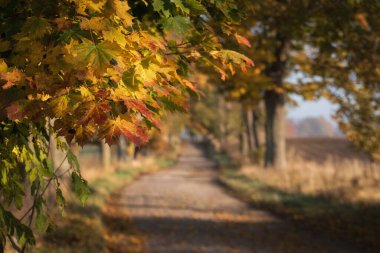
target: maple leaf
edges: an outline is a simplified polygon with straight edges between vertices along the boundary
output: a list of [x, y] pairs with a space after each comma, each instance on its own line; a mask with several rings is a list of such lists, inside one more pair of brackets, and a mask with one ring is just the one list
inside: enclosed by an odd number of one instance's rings
[[355, 16], [355, 18], [358, 22], [362, 28], [368, 31], [370, 30], [370, 27], [368, 23], [367, 18], [365, 13], [357, 13]]
[[109, 25], [108, 30], [103, 31], [103, 36], [106, 41], [115, 42], [121, 47], [123, 48], [127, 44], [127, 40], [125, 35], [124, 35], [122, 31], [123, 31], [121, 27], [116, 28]]
[[46, 34], [50, 32], [52, 28], [48, 20], [44, 18], [40, 17], [29, 17], [22, 28], [22, 33], [27, 34], [28, 34], [29, 37], [33, 39], [37, 39], [41, 38]]
[[188, 14], [189, 14], [189, 9], [186, 7], [184, 5], [182, 1], [183, 0], [172, 0], [172, 1], [178, 9], [180, 9], [183, 13]]
[[67, 19], [68, 18], [57, 18], [53, 20], [53, 23], [57, 25], [57, 31], [67, 30], [71, 28], [72, 24], [72, 21]]
[[80, 23], [80, 27], [81, 29], [97, 31], [102, 31], [107, 30], [107, 27], [103, 17], [93, 17], [90, 19], [88, 19], [84, 17], [80, 17], [81, 22]]
[[92, 139], [96, 131], [96, 128], [94, 124], [88, 124], [86, 125], [81, 125], [76, 128], [75, 135], [75, 139], [82, 147], [87, 141], [92, 140]]
[[8, 117], [11, 120], [21, 120], [24, 116], [24, 109], [19, 102], [14, 102], [16, 103], [13, 103], [9, 106], [6, 109]]
[[135, 99], [126, 99], [125, 98], [124, 103], [127, 108], [131, 108], [134, 109], [140, 113], [144, 117], [149, 121], [153, 123], [157, 128], [160, 128], [160, 125], [158, 121], [152, 111], [150, 111], [146, 104], [143, 102], [139, 100]]
[[5, 59], [0, 59], [0, 74], [2, 73], [6, 73], [8, 71], [8, 67], [5, 61], [3, 60]]
[[113, 120], [108, 120], [101, 128], [98, 135], [102, 138], [105, 138], [106, 142], [110, 145], [116, 141], [122, 133], [126, 138], [134, 143], [139, 146], [147, 142], [148, 141], [148, 137], [144, 129], [135, 122], [132, 122], [129, 120], [124, 119], [119, 116]]
[[85, 124], [91, 120], [95, 120], [93, 121], [100, 125], [101, 125], [108, 119], [107, 114], [110, 110], [111, 108], [108, 104], [101, 102], [91, 101], [82, 105], [78, 108], [79, 121], [79, 124]]
[[[216, 60], [217, 58], [221, 60], [223, 65], [230, 68], [232, 73], [234, 72], [233, 68], [231, 64], [231, 63], [240, 66], [243, 72], [246, 72], [248, 67], [253, 67], [254, 65], [253, 61], [249, 58], [246, 56], [235, 51], [229, 50], [222, 50], [218, 51], [214, 50], [216, 51], [211, 51], [210, 53]], [[218, 71], [222, 73], [220, 70]]]
[[114, 11], [116, 14], [121, 20], [125, 27], [126, 26], [130, 26], [134, 23], [133, 22], [134, 17], [128, 12], [130, 9], [130, 8], [127, 1], [115, 0], [110, 0], [112, 8], [114, 9]]
[[101, 12], [105, 5], [107, 1], [105, 0], [75, 0], [76, 5], [76, 9], [78, 13], [82, 15], [87, 15], [86, 10], [90, 10], [96, 12]]
[[199, 12], [205, 12], [206, 10], [206, 9], [202, 4], [200, 1], [194, 0], [185, 0], [185, 4], [188, 6], [189, 6], [190, 9], [195, 10]]
[[61, 96], [50, 100], [49, 105], [54, 114], [55, 117], [62, 117], [66, 112], [67, 107], [68, 109], [68, 98], [65, 96]]
[[234, 35], [236, 39], [236, 40], [239, 44], [247, 46], [249, 48], [251, 48], [251, 45], [248, 39], [247, 38], [236, 33]]
[[197, 91], [197, 90], [194, 84], [190, 81], [186, 79], [183, 79], [182, 82], [184, 85], [192, 91], [196, 93]]
[[[85, 66], [89, 65], [98, 71], [107, 69], [106, 67], [110, 66], [110, 60], [115, 59], [120, 55], [120, 51], [116, 44], [111, 43], [106, 41], [96, 44], [93, 42], [88, 40], [84, 40], [84, 42], [80, 44], [74, 45], [71, 50], [73, 54], [79, 61], [79, 63], [85, 65]], [[69, 49], [70, 51], [70, 46]]]
[[153, 0], [152, 7], [153, 5], [154, 10], [158, 12], [162, 12], [163, 13], [165, 17], [169, 17], [170, 15], [170, 11], [166, 9], [165, 9], [164, 5], [165, 3], [161, 0]]
[[7, 89], [13, 86], [16, 82], [21, 81], [22, 77], [23, 77], [23, 73], [19, 70], [15, 68], [11, 70], [13, 71], [2, 73], [0, 73], [0, 79], [7, 81], [2, 87], [3, 89]]
[[186, 35], [187, 32], [191, 25], [190, 21], [188, 18], [181, 16], [177, 15], [179, 16], [170, 17], [165, 20], [164, 19], [163, 25], [164, 31], [168, 33], [172, 33], [176, 34], [180, 36]]

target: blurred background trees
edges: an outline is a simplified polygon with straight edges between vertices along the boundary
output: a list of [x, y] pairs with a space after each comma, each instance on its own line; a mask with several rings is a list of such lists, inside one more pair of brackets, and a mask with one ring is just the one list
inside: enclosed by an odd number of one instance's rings
[[[239, 71], [231, 78], [221, 82], [209, 74], [209, 81], [215, 88], [205, 90], [207, 103], [214, 101], [215, 111], [212, 115], [219, 119], [218, 123], [211, 121], [213, 125], [221, 124], [221, 126], [213, 126], [208, 130], [216, 132], [223, 132], [223, 128], [229, 128], [224, 116], [229, 112], [221, 101], [225, 101], [235, 108], [240, 105], [240, 130], [238, 136], [242, 153], [253, 157], [254, 150], [265, 150], [264, 163], [266, 167], [286, 168], [285, 141], [287, 124], [286, 119], [286, 104], [293, 103], [291, 95], [296, 94], [307, 100], [316, 100], [322, 97], [326, 98], [338, 107], [335, 117], [341, 130], [353, 144], [368, 154], [371, 160], [378, 156], [380, 120], [379, 105], [380, 92], [379, 75], [379, 41], [380, 37], [378, 19], [376, 14], [380, 7], [379, 2], [349, 1], [330, 2], [324, 1], [295, 1], [239, 1], [240, 8], [246, 10], [246, 19], [238, 28], [239, 33], [244, 35], [248, 39], [232, 40], [226, 37], [223, 43], [226, 47], [240, 50], [255, 60], [255, 68], [245, 73]], [[321, 119], [308, 119], [298, 123], [298, 135], [305, 136], [334, 135], [335, 130]], [[225, 115], [215, 116], [220, 109]], [[195, 120], [202, 118], [196, 115]], [[238, 114], [236, 108], [234, 116]]]

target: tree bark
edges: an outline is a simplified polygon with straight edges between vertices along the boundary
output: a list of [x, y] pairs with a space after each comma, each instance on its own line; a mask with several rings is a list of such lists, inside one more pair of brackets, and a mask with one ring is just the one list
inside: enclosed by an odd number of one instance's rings
[[273, 89], [265, 93], [266, 120], [265, 131], [266, 129], [266, 143], [265, 166], [268, 167], [273, 167], [277, 169], [282, 169], [286, 167], [286, 159], [285, 155], [286, 151], [285, 142], [285, 133], [284, 124], [286, 115], [285, 114], [285, 110], [284, 95], [276, 93]]
[[273, 167], [277, 169], [282, 169], [286, 167], [285, 127], [286, 110], [285, 109], [285, 97], [283, 91], [282, 92], [284, 78], [286, 73], [286, 66], [288, 58], [289, 42], [286, 38], [282, 38], [277, 36], [280, 43], [275, 53], [276, 60], [268, 70], [268, 74], [272, 78], [275, 88], [266, 91], [264, 97], [265, 102], [266, 120], [265, 126], [266, 134], [266, 143], [265, 166], [268, 167]]
[[244, 135], [246, 139], [246, 141], [248, 153], [251, 153], [253, 150], [253, 142], [254, 144], [253, 135], [253, 128], [252, 130], [253, 125], [253, 121], [251, 113], [251, 110], [247, 110], [243, 108], [242, 110], [243, 126], [243, 132], [245, 132]]
[[102, 161], [103, 170], [108, 171], [111, 169], [111, 148], [103, 139], [101, 142]]
[[259, 119], [258, 114], [256, 109], [252, 111], [252, 116], [253, 120], [252, 124], [253, 140], [255, 148], [255, 149], [259, 149], [260, 145], [260, 141], [258, 133], [258, 127]]
[[126, 162], [127, 160], [127, 141], [125, 137], [124, 136], [120, 136], [118, 144], [118, 160], [121, 162]]
[[219, 127], [219, 142], [221, 143], [222, 147], [222, 149], [225, 149], [227, 144], [226, 135], [227, 135], [226, 116], [226, 106], [224, 98], [220, 95], [218, 97], [218, 115], [220, 120]]
[[252, 150], [251, 148], [249, 135], [250, 135], [249, 127], [250, 127], [248, 122], [247, 115], [248, 115], [246, 110], [245, 110], [244, 106], [242, 106], [241, 113], [242, 120], [241, 123], [242, 130], [240, 132], [240, 146], [241, 156], [243, 163], [244, 163], [250, 160], [250, 154]]

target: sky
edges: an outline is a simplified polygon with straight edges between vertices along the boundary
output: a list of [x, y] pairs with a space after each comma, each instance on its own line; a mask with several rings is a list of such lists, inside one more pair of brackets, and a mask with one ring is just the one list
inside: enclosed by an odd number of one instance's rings
[[[287, 112], [288, 110], [288, 118], [292, 119], [297, 121], [309, 117], [319, 117], [321, 116], [333, 122], [332, 116], [333, 116], [336, 108], [337, 107], [327, 100], [323, 98], [319, 99], [315, 101], [305, 101], [301, 96], [295, 95], [291, 95], [292, 99], [293, 99], [297, 102], [298, 106], [292, 106], [288, 105]], [[303, 78], [306, 82], [307, 78], [301, 75], [303, 74], [292, 73], [287, 77], [287, 81], [292, 83], [296, 83], [299, 78]]]
[[335, 106], [327, 100], [323, 98], [320, 99], [316, 101], [305, 101], [302, 97], [294, 95], [290, 96], [298, 103], [298, 106], [291, 106], [289, 105], [287, 109], [288, 113], [288, 118], [295, 120], [298, 120], [303, 119], [309, 117], [317, 117], [322, 116], [329, 120], [333, 121], [331, 117], [334, 114], [336, 106]]

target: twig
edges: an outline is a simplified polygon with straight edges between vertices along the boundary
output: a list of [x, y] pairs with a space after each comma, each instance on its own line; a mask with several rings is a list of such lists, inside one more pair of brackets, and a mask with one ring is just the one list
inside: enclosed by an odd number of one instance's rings
[[[20, 219], [20, 221], [21, 221], [32, 211], [34, 207], [34, 202], [33, 204], [24, 214]], [[52, 178], [50, 178], [42, 193], [41, 192], [41, 196], [43, 196], [49, 186], [51, 182], [54, 178], [53, 176]], [[67, 154], [65, 157], [57, 168], [56, 167], [55, 173], [58, 172], [58, 171], [61, 167], [66, 159], [67, 159]]]
[[12, 245], [12, 246], [17, 252], [21, 252], [22, 249], [20, 248], [14, 240], [12, 236], [8, 234], [7, 235], [7, 236], [9, 240]]

